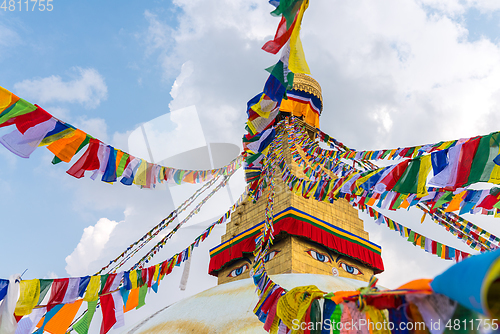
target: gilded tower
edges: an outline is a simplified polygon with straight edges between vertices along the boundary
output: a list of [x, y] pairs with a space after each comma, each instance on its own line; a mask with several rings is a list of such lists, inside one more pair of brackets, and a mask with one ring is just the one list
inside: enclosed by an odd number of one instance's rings
[[[368, 240], [368, 234], [364, 229], [363, 221], [358, 217], [358, 212], [344, 199], [328, 202], [320, 202], [312, 198], [307, 199], [292, 193], [282, 180], [280, 171], [274, 170], [275, 187], [274, 208], [274, 229], [275, 239], [274, 244], [264, 260], [268, 274], [304, 273], [328, 275], [351, 278], [367, 282], [372, 275], [383, 271], [383, 263], [380, 255], [381, 248]], [[221, 244], [209, 251], [211, 259], [209, 270], [210, 274], [218, 277], [218, 284], [248, 278], [252, 265], [253, 257], [252, 253], [255, 248], [255, 238], [258, 234], [265, 218], [267, 198], [267, 190], [255, 204], [248, 200], [238, 207], [231, 215], [231, 220], [226, 227], [226, 232], [222, 237]], [[277, 121], [292, 116], [303, 125], [310, 138], [314, 139], [319, 128], [319, 119], [323, 106], [321, 88], [317, 81], [305, 74], [296, 74], [292, 90], [287, 92], [287, 99], [282, 101]], [[307, 179], [302, 167], [293, 159], [288, 139], [284, 136], [282, 143], [285, 160], [290, 169], [296, 176]], [[301, 148], [296, 146], [296, 153], [305, 158], [306, 154]], [[323, 170], [331, 176], [336, 177], [327, 170]]]

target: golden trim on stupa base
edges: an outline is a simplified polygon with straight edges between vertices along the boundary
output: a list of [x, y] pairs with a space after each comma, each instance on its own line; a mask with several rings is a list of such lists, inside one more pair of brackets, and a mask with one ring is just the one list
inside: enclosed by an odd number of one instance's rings
[[299, 73], [295, 73], [293, 81], [293, 87], [292, 89], [296, 90], [300, 90], [306, 92], [315, 96], [319, 98], [323, 105], [322, 92], [321, 87], [317, 81], [313, 78], [305, 74]]

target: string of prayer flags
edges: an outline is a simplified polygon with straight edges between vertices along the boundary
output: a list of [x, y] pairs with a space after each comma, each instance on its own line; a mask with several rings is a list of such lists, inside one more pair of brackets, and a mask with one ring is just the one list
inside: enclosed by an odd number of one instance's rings
[[[364, 202], [371, 202], [379, 207], [387, 208], [391, 210], [413, 206], [422, 203], [430, 205], [432, 213], [441, 205], [448, 211], [460, 210], [460, 214], [468, 212], [494, 215], [500, 207], [500, 191], [495, 187], [489, 190], [455, 189], [458, 183], [448, 184], [451, 188], [438, 188], [424, 186], [432, 161], [441, 151], [411, 159], [405, 160], [398, 164], [372, 170], [363, 171], [347, 166], [337, 158], [332, 159], [328, 165], [329, 171], [340, 177], [334, 180], [328, 174], [323, 172], [331, 156], [324, 156], [315, 149], [311, 151], [307, 146], [305, 151], [306, 159], [295, 151], [293, 147], [300, 147], [300, 143], [308, 140], [303, 132], [294, 132], [294, 128], [289, 132], [292, 141], [292, 157], [299, 165], [303, 165], [304, 172], [310, 179], [300, 179], [293, 175], [287, 167], [284, 158], [280, 155], [278, 165], [282, 170], [283, 179], [296, 194], [303, 193], [305, 189], [318, 189], [320, 182], [322, 182], [323, 191], [311, 193], [319, 201], [332, 201], [336, 199], [357, 196]], [[281, 140], [285, 134], [281, 127], [277, 127], [277, 141]], [[464, 150], [463, 145], [458, 145], [456, 149]], [[436, 172], [441, 173], [445, 169], [441, 169]], [[476, 155], [474, 159], [482, 159]], [[491, 145], [497, 145], [494, 140]], [[490, 172], [495, 172], [495, 166]], [[279, 151], [284, 149], [278, 146]]]
[[[220, 189], [226, 185], [228, 181], [232, 174], [224, 177], [224, 179], [200, 202], [196, 206], [186, 217], [183, 221], [182, 221], [171, 231], [164, 237], [133, 266], [133, 269], [140, 267], [145, 263], [148, 263], [151, 258], [157, 253], [176, 232], [194, 215], [199, 212], [202, 206]], [[219, 219], [216, 223], [221, 223], [225, 222], [226, 213], [224, 216]]]
[[408, 241], [414, 244], [414, 246], [419, 246], [427, 252], [447, 260], [454, 260], [455, 262], [459, 262], [472, 255], [441, 243], [424, 236], [398, 223], [382, 214], [373, 208], [363, 205], [358, 206], [362, 211], [366, 210], [370, 217], [372, 217], [378, 225], [384, 224], [391, 230], [399, 232], [400, 235]]
[[[282, 16], [273, 40], [266, 42], [262, 49], [268, 52], [275, 54], [282, 50], [280, 60], [274, 65], [266, 69], [270, 74], [265, 84], [262, 92], [250, 100], [247, 105], [247, 114], [248, 118], [246, 128], [248, 135], [244, 137], [243, 142], [247, 144], [245, 148], [245, 172], [247, 183], [251, 184], [250, 195], [256, 190], [262, 173], [262, 163], [267, 152], [266, 148], [270, 141], [274, 140], [273, 124], [282, 104], [286, 104], [288, 100], [284, 99], [288, 90], [293, 89], [294, 73], [309, 73], [309, 68], [306, 61], [300, 38], [300, 27], [304, 13], [309, 4], [309, 0], [286, 0], [271, 2], [277, 7], [271, 14], [277, 16]], [[259, 140], [264, 137], [267, 141]], [[320, 122], [313, 122], [314, 125]]]
[[[78, 311], [83, 301], [87, 301], [88, 312], [74, 324], [73, 329], [80, 334], [87, 334], [92, 319], [96, 309], [97, 302], [100, 301], [103, 314], [102, 333], [106, 333], [112, 328], [117, 328], [124, 325], [124, 318], [123, 313], [134, 308], [141, 308], [144, 304], [149, 287], [157, 292], [161, 281], [164, 277], [172, 272], [173, 268], [191, 257], [194, 249], [210, 235], [216, 225], [224, 223], [229, 218], [232, 211], [241, 204], [246, 197], [246, 192], [238, 200], [229, 211], [203, 231], [187, 248], [171, 257], [170, 259], [146, 268], [102, 275], [53, 279], [37, 279], [21, 281], [19, 291], [19, 299], [13, 295], [18, 293], [12, 289], [11, 293], [12, 315], [15, 307], [17, 317], [25, 317], [21, 320], [23, 331], [18, 334], [28, 334], [35, 325], [39, 328], [36, 332], [40, 334], [44, 331], [54, 334], [62, 334], [66, 332]], [[0, 280], [0, 296], [5, 300], [10, 282], [9, 280]], [[51, 292], [46, 305], [40, 305], [49, 290]]]
[[16, 125], [12, 132], [0, 137], [0, 143], [13, 153], [27, 159], [39, 146], [46, 146], [55, 156], [52, 163], [56, 164], [63, 161], [69, 163], [76, 154], [86, 147], [86, 150], [79, 160], [70, 167], [67, 173], [77, 178], [83, 178], [86, 171], [92, 171], [91, 177], [94, 181], [99, 177], [103, 182], [114, 183], [120, 178], [120, 182], [125, 185], [135, 184], [146, 188], [152, 188], [161, 183], [165, 182], [174, 184], [189, 183], [200, 183], [208, 181], [218, 176], [227, 175], [241, 167], [243, 160], [242, 154], [240, 155], [224, 167], [210, 170], [189, 170], [179, 169], [157, 165], [131, 155], [104, 143], [69, 124], [59, 120], [37, 105], [32, 104], [16, 96], [0, 86], [0, 127]]
[[[467, 227], [467, 225], [463, 225], [459, 222], [451, 219], [447, 217], [446, 213], [439, 209], [435, 213], [430, 213], [430, 210], [426, 207], [419, 204], [418, 207], [425, 212], [430, 214], [433, 221], [442, 226], [448, 231], [454, 235], [465, 243], [473, 249], [482, 252], [490, 251], [499, 248], [499, 247], [481, 236], [474, 231]], [[470, 227], [474, 226], [470, 222]], [[488, 232], [481, 229], [481, 231]]]

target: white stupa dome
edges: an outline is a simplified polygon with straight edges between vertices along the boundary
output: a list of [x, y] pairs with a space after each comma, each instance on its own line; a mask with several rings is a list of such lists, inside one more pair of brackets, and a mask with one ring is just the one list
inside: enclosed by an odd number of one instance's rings
[[[258, 297], [252, 279], [249, 278], [216, 286], [207, 290], [173, 304], [152, 315], [141, 322], [130, 327], [123, 332], [129, 334], [158, 333], [180, 334], [189, 333], [203, 334], [226, 333], [268, 333], [263, 329], [263, 325], [254, 314], [253, 310], [258, 301]], [[278, 275], [271, 275], [272, 280], [288, 290], [299, 286], [314, 285], [325, 292], [350, 291], [367, 286], [367, 282], [346, 278], [313, 274], [282, 274]]]

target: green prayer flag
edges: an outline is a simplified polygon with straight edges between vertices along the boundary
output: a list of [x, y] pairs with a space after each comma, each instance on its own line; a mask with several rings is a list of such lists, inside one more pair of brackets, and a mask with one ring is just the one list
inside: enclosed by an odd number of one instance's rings
[[295, 16], [295, 15], [299, 9], [303, 1], [301, 0], [281, 0], [278, 6], [275, 10], [271, 12], [271, 15], [276, 16], [284, 15], [282, 16], [285, 17], [287, 24], [287, 30], [289, 29], [294, 20]]
[[55, 155], [52, 161], [52, 165], [53, 163], [54, 165], [59, 163], [63, 161], [56, 156]]
[[137, 275], [137, 286], [140, 287], [141, 287], [146, 283], [142, 281], [142, 269], [138, 269], [137, 271], [136, 269]]
[[283, 62], [279, 61], [276, 64], [268, 68], [266, 68], [266, 70], [283, 84], [283, 86], [287, 86], [286, 85], [284, 74], [284, 69]]
[[439, 199], [435, 204], [432, 209], [436, 208], [440, 208], [443, 204], [450, 202], [453, 198], [454, 196], [453, 192], [449, 191], [439, 198]]
[[408, 236], [408, 241], [413, 243], [415, 240], [415, 232], [413, 231], [411, 231], [409, 237]]
[[442, 244], [438, 242], [436, 242], [437, 246], [437, 253], [436, 251], [437, 256], [441, 257], [442, 251]]
[[125, 167], [127, 161], [129, 157], [129, 154], [125, 153], [124, 153], [121, 158], [120, 163], [119, 161], [118, 167], [116, 173], [117, 173], [117, 177], [119, 177], [123, 174]]
[[96, 309], [97, 304], [97, 300], [89, 302], [88, 301], [87, 310], [87, 311], [81, 319], [73, 325], [73, 329], [79, 334], [87, 334], [94, 314]]
[[0, 115], [0, 124], [2, 124], [15, 117], [23, 115], [32, 112], [38, 108], [35, 106], [23, 99], [19, 99], [17, 102], [10, 107], [3, 111]]
[[469, 177], [466, 185], [468, 185], [479, 182], [487, 182], [495, 165], [493, 159], [498, 155], [500, 138], [500, 133], [496, 132], [481, 138], [477, 148], [476, 152], [472, 161], [471, 166]]
[[402, 194], [399, 194], [397, 198], [392, 207], [392, 209], [396, 209], [400, 207], [401, 203], [406, 199], [406, 196]]
[[37, 303], [37, 305], [40, 305], [50, 288], [53, 281], [53, 279], [40, 279], [40, 294], [39, 299]]
[[415, 147], [413, 147], [409, 149], [406, 153], [404, 157], [411, 157], [415, 150]]
[[343, 304], [338, 304], [330, 319], [331, 320], [332, 334], [340, 334], [341, 323], [341, 319], [342, 313], [344, 306]]
[[[320, 304], [318, 299], [316, 299], [312, 301], [310, 308], [310, 319], [311, 323], [315, 324], [315, 325], [319, 323], [320, 325], [322, 322], [322, 316]], [[310, 330], [310, 334], [321, 334], [321, 326], [314, 326], [314, 329]]]
[[107, 279], [109, 275], [110, 274], [100, 275], [100, 280], [101, 286], [99, 292], [99, 294], [100, 296], [105, 286]]
[[413, 193], [417, 193], [418, 185], [418, 176], [420, 168], [420, 163], [421, 159], [417, 158], [409, 162], [407, 167], [403, 174], [399, 179], [394, 186], [392, 190], [399, 193], [406, 194]]
[[137, 307], [135, 308], [138, 309], [145, 305], [145, 300], [147, 292], [148, 286], [147, 288], [147, 284], [144, 284], [139, 290], [139, 302]]
[[380, 159], [384, 159], [386, 156], [390, 154], [391, 150], [385, 150], [381, 156]]

